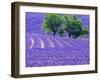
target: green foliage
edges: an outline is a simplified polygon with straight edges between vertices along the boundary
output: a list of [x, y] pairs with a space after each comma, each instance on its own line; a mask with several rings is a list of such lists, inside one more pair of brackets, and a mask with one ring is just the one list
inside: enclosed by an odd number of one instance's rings
[[88, 28], [86, 27], [84, 27], [82, 31], [82, 35], [87, 35], [88, 33]]
[[52, 14], [46, 14], [45, 16], [45, 20], [43, 25], [42, 28], [46, 33], [47, 34], [51, 34], [51, 32], [54, 36], [58, 34], [61, 36], [65, 35], [63, 34], [68, 34], [68, 36], [73, 38], [77, 38], [84, 35], [88, 34], [88, 30], [87, 26], [83, 28], [82, 23], [80, 19], [76, 18], [76, 16], [72, 15], [66, 15]]
[[64, 20], [65, 18], [64, 22], [65, 20], [66, 32], [68, 32], [69, 37], [77, 38], [81, 35], [82, 29], [82, 24], [80, 20], [75, 17], [77, 16], [70, 15], [66, 15], [65, 17], [64, 15]]
[[57, 14], [47, 14], [45, 17], [45, 21], [43, 26], [43, 30], [47, 32], [48, 33], [52, 32], [54, 36], [56, 35], [58, 30], [61, 26], [63, 22], [62, 19], [63, 18], [59, 15]]
[[48, 24], [43, 24], [43, 27], [42, 28], [45, 32], [47, 34], [51, 33], [52, 31]]

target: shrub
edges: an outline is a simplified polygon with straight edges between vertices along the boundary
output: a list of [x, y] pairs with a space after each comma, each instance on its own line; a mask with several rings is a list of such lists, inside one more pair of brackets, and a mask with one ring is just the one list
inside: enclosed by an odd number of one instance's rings
[[87, 26], [83, 28], [82, 32], [82, 36], [87, 35], [88, 34], [88, 30]]

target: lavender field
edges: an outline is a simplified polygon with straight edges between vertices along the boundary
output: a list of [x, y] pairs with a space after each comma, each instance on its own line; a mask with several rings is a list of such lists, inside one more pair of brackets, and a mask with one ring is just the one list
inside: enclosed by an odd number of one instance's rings
[[[89, 37], [84, 38], [80, 38], [76, 39], [70, 38], [68, 36], [60, 37], [62, 36], [57, 36], [47, 35], [42, 31], [41, 27], [44, 20], [44, 14], [42, 13], [35, 13], [27, 12], [26, 15], [26, 67], [33, 67], [50, 66], [56, 66], [73, 65], [82, 65], [89, 64], [90, 60], [89, 62]], [[81, 19], [83, 24], [81, 25], [88, 25], [89, 27], [89, 16], [88, 16], [81, 15], [77, 17]]]

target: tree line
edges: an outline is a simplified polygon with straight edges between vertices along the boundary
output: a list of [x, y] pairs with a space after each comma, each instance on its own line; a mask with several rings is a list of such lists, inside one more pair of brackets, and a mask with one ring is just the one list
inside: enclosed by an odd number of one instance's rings
[[64, 15], [52, 13], [50, 14], [45, 14], [45, 18], [44, 23], [43, 22], [42, 28], [45, 33], [49, 35], [50, 34], [54, 35], [52, 36], [60, 35], [62, 38], [64, 35], [68, 35], [68, 36], [73, 38], [77, 38], [81, 36], [86, 36], [88, 33], [88, 26], [84, 26], [83, 28], [82, 23], [83, 22], [74, 15]]

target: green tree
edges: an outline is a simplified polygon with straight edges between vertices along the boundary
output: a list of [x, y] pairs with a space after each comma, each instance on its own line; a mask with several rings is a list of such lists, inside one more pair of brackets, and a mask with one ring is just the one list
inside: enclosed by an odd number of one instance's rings
[[76, 16], [70, 15], [65, 15], [64, 17], [65, 31], [68, 32], [68, 36], [74, 38], [79, 38], [77, 37], [81, 36], [82, 28], [82, 23], [78, 18], [77, 20]]
[[47, 34], [52, 33], [53, 33], [54, 37], [56, 35], [63, 22], [62, 16], [61, 15], [52, 13], [53, 14], [48, 14], [45, 16], [45, 20], [43, 25], [42, 28]]

